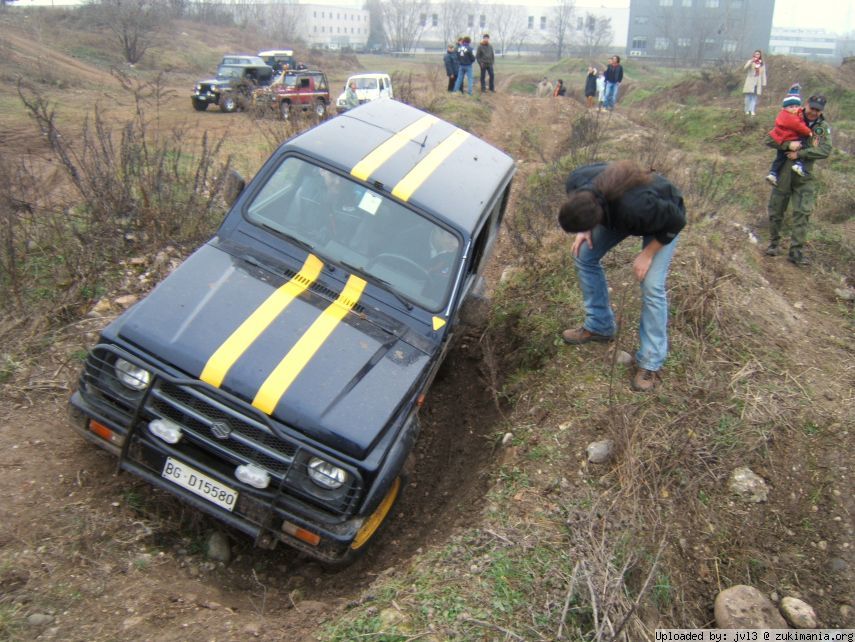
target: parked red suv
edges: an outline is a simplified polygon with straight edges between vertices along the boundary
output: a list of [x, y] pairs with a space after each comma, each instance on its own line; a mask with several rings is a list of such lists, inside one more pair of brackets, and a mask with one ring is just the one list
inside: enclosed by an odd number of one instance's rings
[[308, 70], [283, 70], [270, 85], [256, 90], [254, 97], [256, 105], [262, 107], [266, 106], [277, 111], [282, 119], [288, 119], [295, 110], [314, 113], [319, 117], [325, 117], [330, 101], [329, 84], [324, 73], [320, 71]]

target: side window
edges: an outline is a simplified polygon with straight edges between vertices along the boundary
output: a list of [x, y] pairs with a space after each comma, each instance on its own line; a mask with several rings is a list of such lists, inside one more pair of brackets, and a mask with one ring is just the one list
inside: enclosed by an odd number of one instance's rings
[[499, 228], [509, 199], [510, 191], [510, 184], [505, 189], [502, 196], [495, 204], [490, 212], [489, 217], [478, 234], [473, 244], [473, 257], [469, 267], [469, 273], [474, 274], [479, 272], [482, 266], [481, 263], [487, 251], [493, 244], [498, 236]]
[[301, 78], [300, 81], [300, 87], [306, 89], [310, 88], [310, 79], [308, 78]]

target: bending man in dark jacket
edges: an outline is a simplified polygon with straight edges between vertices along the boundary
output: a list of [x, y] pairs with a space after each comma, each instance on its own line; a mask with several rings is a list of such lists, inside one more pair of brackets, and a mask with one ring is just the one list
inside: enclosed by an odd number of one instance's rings
[[667, 356], [668, 348], [667, 330], [668, 308], [665, 284], [677, 237], [686, 222], [683, 198], [678, 188], [660, 175], [645, 171], [629, 160], [609, 164], [601, 163], [580, 167], [569, 175], [566, 185], [568, 196], [559, 213], [559, 222], [564, 231], [576, 233], [572, 248], [587, 316], [581, 328], [564, 330], [562, 337], [567, 344], [612, 341], [617, 330], [614, 314], [609, 302], [608, 285], [600, 260], [612, 248], [629, 236], [641, 236], [643, 249], [636, 257], [633, 264], [634, 273], [641, 285], [642, 305], [639, 333], [640, 345], [635, 357], [637, 369], [632, 382], [633, 389], [644, 392], [654, 389], [660, 381], [659, 372]]
[[449, 44], [447, 48], [447, 52], [444, 57], [445, 70], [448, 78], [448, 85], [447, 92], [454, 92], [454, 87], [458, 73], [459, 67], [458, 57], [455, 45]]

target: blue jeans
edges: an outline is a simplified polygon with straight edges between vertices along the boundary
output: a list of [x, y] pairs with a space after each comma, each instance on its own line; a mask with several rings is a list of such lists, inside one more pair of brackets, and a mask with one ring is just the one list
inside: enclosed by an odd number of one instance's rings
[[472, 65], [460, 65], [458, 75], [455, 83], [454, 90], [455, 92], [461, 90], [464, 77], [468, 77], [468, 94], [472, 96], [473, 88], [473, 74]]
[[[652, 371], [660, 370], [667, 356], [668, 348], [667, 328], [668, 320], [668, 304], [665, 287], [668, 271], [677, 241], [676, 237], [671, 243], [664, 245], [655, 256], [641, 285], [642, 305], [639, 331], [640, 345], [636, 355], [636, 362], [639, 367]], [[600, 260], [611, 249], [630, 235], [599, 225], [592, 230], [593, 249], [583, 242], [575, 262], [576, 269], [584, 301], [586, 316], [583, 327], [593, 333], [610, 336], [615, 334], [617, 329], [614, 314], [609, 301], [608, 285]], [[644, 236], [643, 247], [653, 240], [653, 236]]]
[[756, 93], [752, 92], [753, 93], [744, 93], [744, 111], [747, 113], [754, 114], [756, 111], [756, 107], [758, 96]]
[[609, 82], [611, 81], [605, 81], [605, 85], [603, 106], [607, 109], [613, 109], [617, 100], [619, 83]]

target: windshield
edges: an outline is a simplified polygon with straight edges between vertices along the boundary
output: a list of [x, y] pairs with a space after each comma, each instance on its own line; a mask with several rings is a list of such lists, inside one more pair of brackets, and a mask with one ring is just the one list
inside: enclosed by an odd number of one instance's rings
[[379, 193], [339, 175], [290, 156], [282, 163], [249, 205], [247, 211], [249, 221], [290, 237], [312, 248], [312, 252], [332, 263], [345, 264], [368, 278], [384, 282], [397, 294], [430, 311], [438, 311], [443, 308], [460, 265], [460, 240], [456, 235], [428, 219]]
[[217, 72], [217, 78], [240, 78], [242, 71], [240, 67], [228, 66], [219, 66]]
[[376, 90], [378, 87], [378, 82], [376, 78], [353, 78], [347, 83], [355, 82], [357, 90]]

